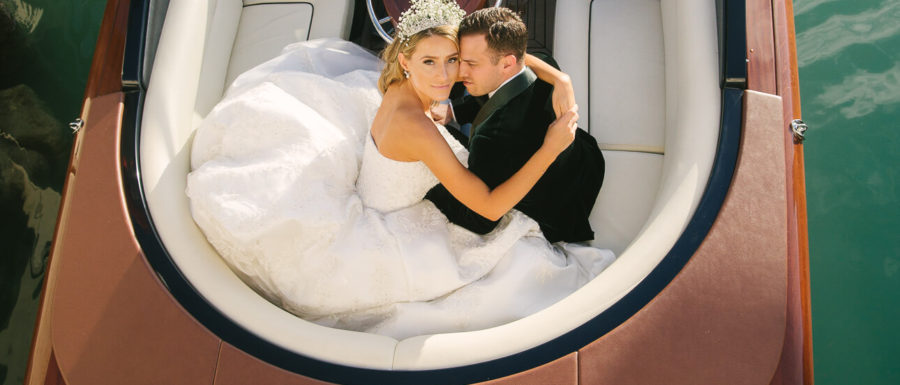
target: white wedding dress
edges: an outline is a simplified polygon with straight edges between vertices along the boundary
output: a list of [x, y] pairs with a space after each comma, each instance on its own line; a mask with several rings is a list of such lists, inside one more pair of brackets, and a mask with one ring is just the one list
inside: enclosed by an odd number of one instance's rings
[[[515, 210], [504, 216], [498, 228], [483, 237], [452, 224], [432, 203], [422, 198], [438, 181], [422, 162], [400, 162], [381, 156], [368, 131], [381, 99], [376, 84], [381, 65], [377, 58], [352, 43], [328, 38], [287, 46], [281, 55], [239, 76], [196, 132], [192, 147], [192, 166], [187, 189], [193, 217], [213, 245], [236, 274], [272, 302], [301, 317], [326, 326], [381, 334], [400, 339], [416, 335], [483, 329], [519, 319], [551, 305], [584, 285], [615, 259], [611, 251], [573, 244], [548, 244], [535, 221]], [[441, 127], [436, 126], [464, 165], [468, 152]]]

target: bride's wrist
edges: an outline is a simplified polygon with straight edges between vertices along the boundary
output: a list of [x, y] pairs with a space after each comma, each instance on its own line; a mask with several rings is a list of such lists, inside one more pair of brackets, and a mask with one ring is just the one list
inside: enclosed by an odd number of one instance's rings
[[535, 156], [548, 161], [550, 163], [564, 150], [557, 147], [544, 141], [544, 144], [536, 151]]

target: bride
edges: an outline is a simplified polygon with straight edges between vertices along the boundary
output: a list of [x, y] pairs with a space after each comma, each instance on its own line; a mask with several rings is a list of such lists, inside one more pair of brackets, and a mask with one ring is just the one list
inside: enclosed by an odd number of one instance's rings
[[[236, 274], [272, 302], [305, 319], [328, 326], [404, 338], [417, 335], [481, 329], [510, 322], [533, 313], [567, 296], [608, 266], [615, 257], [608, 251], [577, 244], [547, 243], [535, 221], [512, 208], [531, 189], [554, 159], [574, 140], [577, 106], [564, 113], [549, 127], [543, 145], [515, 175], [492, 190], [466, 168], [467, 153], [444, 126], [437, 124], [430, 110], [448, 97], [459, 67], [456, 28], [463, 13], [453, 2], [417, 0], [401, 20], [398, 36], [383, 54], [384, 63], [352, 43], [333, 39], [304, 42], [287, 47], [281, 55], [239, 76], [195, 133], [187, 191], [196, 223]], [[482, 237], [451, 223], [424, 195], [439, 182], [468, 207], [491, 220], [502, 219], [496, 229]], [[551, 77], [544, 69], [539, 76]]]

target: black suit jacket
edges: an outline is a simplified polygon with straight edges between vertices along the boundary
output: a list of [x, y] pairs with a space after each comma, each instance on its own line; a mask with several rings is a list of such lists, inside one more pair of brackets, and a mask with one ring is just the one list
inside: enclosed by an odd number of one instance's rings
[[[552, 86], [538, 79], [530, 69], [522, 73], [503, 86], [480, 109], [474, 97], [467, 96], [453, 104], [459, 123], [472, 123], [471, 134], [467, 144], [470, 152], [468, 167], [492, 189], [504, 182], [523, 166], [542, 144], [548, 127], [556, 119], [552, 106]], [[564, 150], [532, 189], [515, 207], [538, 222], [545, 236], [550, 242], [563, 241], [574, 242], [592, 240], [593, 234], [588, 219], [603, 180], [605, 169], [604, 160], [595, 139], [579, 128], [574, 142]], [[451, 195], [440, 183], [425, 194], [451, 221], [474, 232], [484, 234], [491, 231], [499, 221], [491, 221], [470, 210]]]

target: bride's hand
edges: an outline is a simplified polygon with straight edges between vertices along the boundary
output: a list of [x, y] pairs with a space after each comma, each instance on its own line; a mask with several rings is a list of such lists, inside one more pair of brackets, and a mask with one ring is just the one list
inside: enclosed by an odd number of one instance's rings
[[552, 107], [557, 118], [559, 118], [567, 111], [576, 105], [574, 90], [570, 76], [538, 58], [526, 52], [525, 57], [525, 65], [532, 69], [540, 79], [554, 86], [552, 94]]
[[554, 87], [552, 95], [552, 105], [557, 118], [561, 117], [564, 113], [576, 105], [573, 86], [571, 82], [571, 78], [566, 74], [562, 73], [553, 84]]
[[577, 112], [578, 108], [577, 104], [566, 111], [549, 126], [544, 141], [543, 146], [557, 154], [561, 153], [564, 150], [573, 142], [577, 126], [577, 121], [579, 116]]

